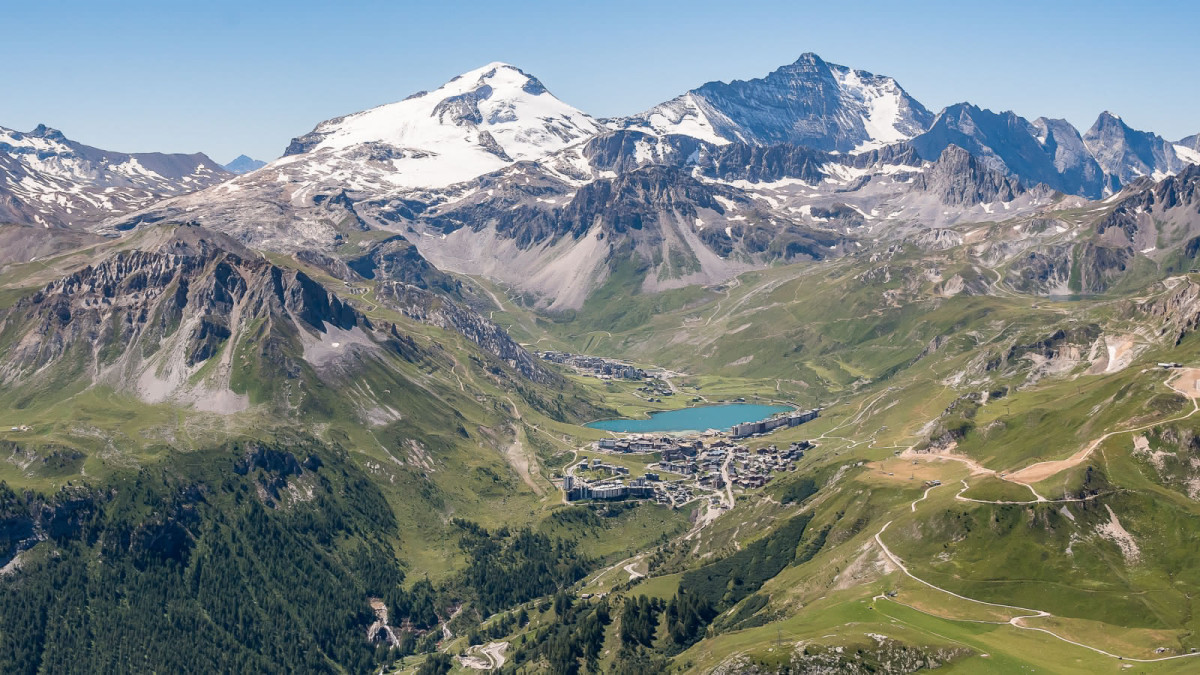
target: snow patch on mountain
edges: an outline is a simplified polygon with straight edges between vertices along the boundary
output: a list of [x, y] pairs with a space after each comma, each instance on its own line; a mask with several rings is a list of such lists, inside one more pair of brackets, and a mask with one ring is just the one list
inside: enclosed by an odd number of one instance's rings
[[[627, 128], [648, 133], [685, 135], [717, 145], [728, 144], [730, 140], [719, 135], [705, 110], [701, 100], [690, 92], [656, 107], [639, 117], [630, 120]], [[618, 128], [622, 125], [615, 122], [614, 127]]]
[[1185, 162], [1192, 164], [1200, 164], [1200, 151], [1181, 144], [1175, 144], [1173, 148], [1178, 157]]
[[874, 77], [860, 71], [835, 66], [832, 71], [846, 96], [860, 104], [863, 112], [862, 123], [868, 138], [854, 148], [854, 152], [861, 152], [912, 138], [911, 130], [902, 116], [902, 98], [906, 95], [891, 78]]

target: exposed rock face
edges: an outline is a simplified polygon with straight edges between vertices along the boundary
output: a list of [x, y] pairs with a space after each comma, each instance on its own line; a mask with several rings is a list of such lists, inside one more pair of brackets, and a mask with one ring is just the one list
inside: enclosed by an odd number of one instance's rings
[[725, 181], [742, 180], [754, 182], [772, 182], [787, 178], [800, 180], [813, 185], [828, 177], [824, 167], [833, 159], [828, 153], [796, 145], [783, 145], [761, 146], [738, 143], [731, 143], [719, 147], [706, 155], [703, 169], [705, 174]]
[[195, 191], [224, 181], [232, 175], [203, 154], [121, 153], [98, 149], [67, 139], [60, 131], [41, 125], [25, 133], [0, 127], [0, 222], [30, 224], [46, 227], [87, 227], [114, 215], [129, 212], [163, 198]]
[[1160, 333], [1174, 338], [1174, 343], [1179, 344], [1185, 336], [1200, 328], [1200, 285], [1190, 280], [1184, 280], [1165, 295], [1142, 307], [1142, 311], [1162, 326]]
[[[1097, 199], [1121, 183], [1106, 174], [1077, 130], [1063, 120], [1023, 118], [959, 103], [933, 118], [888, 78], [832, 65], [810, 54], [760, 80], [706, 85], [642, 115], [600, 123], [553, 98], [536, 79], [510, 66], [494, 63], [397, 103], [330, 120], [295, 141], [286, 158], [197, 194], [175, 198], [107, 222], [97, 230], [110, 235], [151, 224], [182, 222], [218, 230], [258, 250], [292, 254], [343, 278], [401, 281], [460, 301], [455, 282], [434, 270], [484, 277], [514, 286], [540, 307], [576, 309], [622, 265], [631, 260], [646, 292], [727, 281], [738, 274], [783, 260], [821, 259], [860, 249], [866, 238], [944, 247], [963, 238], [948, 234], [960, 224], [1026, 219], [1074, 194]], [[1093, 254], [1118, 268], [1135, 255], [1152, 255], [1148, 216], [1141, 216], [1132, 240], [1107, 227]], [[1035, 250], [1024, 283], [1062, 283], [1043, 292], [1067, 289], [1060, 259]], [[1055, 228], [1020, 232], [989, 250], [993, 260], [1018, 253], [1017, 238], [1035, 237], [1057, 246]], [[1169, 246], [1196, 234], [1183, 222], [1172, 222]]]
[[658, 133], [691, 135], [714, 143], [739, 142], [757, 145], [796, 144], [820, 150], [844, 152], [869, 149], [911, 138], [928, 128], [933, 116], [918, 102], [912, 98], [891, 78], [827, 63], [815, 54], [805, 53], [794, 63], [780, 68], [763, 78], [747, 81], [711, 82], [639, 115], [616, 121], [620, 126], [653, 130]]
[[1125, 185], [1140, 177], [1149, 177], [1158, 180], [1183, 168], [1186, 163], [1180, 159], [1172, 144], [1155, 134], [1131, 129], [1118, 117], [1106, 111], [1100, 115], [1095, 123], [1083, 136], [1083, 141], [1095, 157], [1106, 174], [1113, 179], [1115, 185]]
[[1092, 197], [1102, 195], [1106, 189], [1110, 190], [1115, 188], [1084, 142], [1078, 130], [1066, 120], [1041, 117], [1033, 121], [1037, 138], [1052, 161], [1054, 169], [1061, 177], [1061, 188], [1064, 192]]
[[462, 334], [484, 350], [500, 359], [528, 379], [541, 383], [558, 382], [558, 376], [542, 367], [532, 355], [517, 343], [501, 328], [493, 322], [472, 311], [423, 289], [401, 282], [384, 282], [377, 287], [377, 294], [382, 301], [399, 310], [412, 319]]
[[417, 248], [402, 236], [394, 235], [371, 245], [366, 253], [346, 260], [346, 266], [363, 279], [385, 279], [410, 285], [426, 290], [433, 290], [461, 299], [461, 283], [453, 277], [437, 269], [421, 256]]
[[950, 145], [942, 153], [938, 160], [929, 169], [918, 176], [914, 184], [915, 188], [934, 193], [946, 205], [972, 205], [988, 202], [1009, 202], [1024, 190], [1017, 181], [1000, 172], [986, 168], [967, 151], [955, 145]]
[[1200, 501], [1200, 435], [1193, 429], [1171, 425], [1162, 425], [1146, 431], [1144, 435], [1135, 436], [1133, 455], [1148, 464], [1147, 472], [1157, 476], [1158, 482], [1185, 495], [1192, 500]]
[[1194, 214], [1200, 214], [1200, 165], [1190, 165], [1180, 173], [1166, 178], [1158, 182], [1145, 184], [1142, 189], [1134, 191], [1131, 195], [1120, 200], [1109, 217], [1100, 224], [1104, 227], [1121, 226], [1132, 213], [1156, 209], [1162, 211], [1179, 208]]
[[1069, 292], [1072, 247], [1068, 245], [1054, 245], [1027, 252], [1010, 265], [1006, 280], [1009, 285], [1022, 292], [1037, 294], [1063, 295]]
[[302, 463], [292, 452], [252, 443], [244, 452], [243, 456], [234, 462], [234, 473], [244, 476], [249, 475], [254, 477], [259, 498], [270, 508], [278, 508], [289, 502], [306, 501], [311, 498], [312, 484], [309, 474], [319, 471], [324, 462], [317, 456], [311, 453]]
[[[587, 142], [582, 148], [581, 155], [587, 161], [590, 171], [624, 173], [649, 164], [656, 164], [676, 167], [697, 163], [698, 159], [716, 147], [711, 143], [685, 135], [672, 135], [658, 136], [640, 131], [623, 129], [598, 135]], [[577, 174], [576, 177], [588, 177], [590, 172]]]
[[[1110, 212], [1097, 223], [1096, 230], [1105, 242], [1111, 245], [1126, 246], [1153, 256], [1162, 256], [1157, 252], [1183, 245], [1186, 262], [1196, 258], [1196, 250], [1188, 248], [1188, 242], [1200, 235], [1200, 165], [1190, 165], [1178, 174], [1156, 182], [1143, 179], [1128, 188]], [[1165, 271], [1176, 273], [1187, 271], [1182, 268], [1173, 268]]]
[[1159, 180], [1184, 168], [1186, 164], [1176, 146], [1153, 134], [1131, 129], [1115, 116], [1105, 112], [1087, 133], [1082, 135], [1065, 120], [1042, 118], [1030, 122], [1010, 111], [996, 113], [965, 102], [947, 107], [939, 114], [928, 131], [911, 140], [911, 144], [925, 160], [932, 160], [951, 144], [963, 147], [991, 168], [1018, 177], [1027, 187], [1041, 183], [1061, 192], [1097, 199], [1117, 191], [1141, 176]]
[[[1017, 176], [1027, 185], [1042, 183], [1055, 190], [1095, 198], [1102, 196], [1103, 188], [1098, 167], [1088, 155], [1072, 155], [1072, 148], [1078, 149], [1065, 122], [1053, 120], [1039, 120], [1040, 124], [1033, 124], [1009, 111], [996, 113], [962, 102], [940, 112], [929, 131], [911, 140], [912, 145], [925, 160], [935, 160], [951, 145], [959, 146], [975, 156], [989, 169]], [[1069, 170], [1066, 175], [1059, 171], [1059, 165]]]
[[20, 553], [45, 540], [78, 537], [88, 522], [94, 517], [105, 496], [83, 488], [65, 488], [51, 496], [30, 492], [20, 495], [13, 492], [6, 486], [0, 486], [0, 568], [8, 567]]
[[[81, 377], [131, 392], [149, 401], [175, 399], [223, 409], [243, 407], [248, 401], [229, 391], [231, 380], [242, 365], [233, 357], [234, 346], [244, 338], [253, 338], [261, 358], [271, 362], [290, 378], [298, 376], [301, 365], [295, 340], [319, 341], [330, 329], [345, 332], [372, 328], [366, 318], [302, 273], [277, 267], [222, 236], [195, 228], [179, 228], [163, 241], [143, 249], [123, 250], [53, 282], [0, 315], [0, 336], [12, 345], [0, 366], [0, 380], [8, 384], [40, 379], [67, 383]], [[209, 377], [195, 378], [201, 367], [217, 357]]]

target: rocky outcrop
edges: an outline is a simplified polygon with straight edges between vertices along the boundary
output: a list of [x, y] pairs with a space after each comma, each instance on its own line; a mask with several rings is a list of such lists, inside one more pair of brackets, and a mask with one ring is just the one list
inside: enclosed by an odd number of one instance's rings
[[410, 318], [425, 323], [460, 333], [489, 353], [500, 359], [529, 380], [541, 383], [559, 382], [559, 377], [541, 366], [531, 354], [518, 344], [498, 325], [474, 312], [424, 289], [401, 282], [389, 281], [380, 283], [377, 287], [377, 296], [388, 305], [397, 309]]
[[1100, 241], [1085, 241], [1078, 244], [1061, 244], [1046, 246], [1031, 250], [1013, 261], [1009, 266], [1006, 281], [1013, 287], [1023, 292], [1045, 295], [1098, 294], [1109, 290], [1123, 278], [1136, 254], [1129, 245], [1110, 245]]
[[803, 673], [815, 675], [863, 675], [879, 673], [904, 674], [937, 668], [975, 653], [966, 647], [947, 647], [937, 648], [912, 646], [881, 634], [863, 633], [860, 645], [853, 647], [823, 645], [816, 642], [803, 642], [796, 644], [790, 657], [773, 655], [762, 661], [744, 654], [731, 657], [713, 669], [713, 675], [781, 675], [785, 673]]
[[[117, 252], [50, 283], [0, 314], [0, 339], [10, 345], [0, 362], [0, 381], [10, 384], [40, 380], [67, 382], [80, 378], [104, 383], [154, 401], [192, 394], [200, 406], [214, 401], [199, 391], [227, 390], [232, 376], [243, 364], [234, 360], [230, 343], [253, 338], [261, 358], [273, 361], [279, 373], [296, 377], [301, 367], [299, 341], [321, 341], [328, 331], [372, 330], [368, 319], [303, 273], [278, 267], [223, 236], [196, 228], [177, 228], [161, 242]], [[218, 367], [209, 370], [212, 379], [200, 383], [194, 379], [202, 366], [220, 355]]]
[[1179, 158], [1172, 144], [1156, 134], [1131, 129], [1120, 117], [1105, 111], [1098, 118], [1094, 124], [1083, 136], [1083, 141], [1094, 156], [1113, 186], [1125, 185], [1140, 177], [1151, 177], [1155, 179], [1182, 169], [1186, 163]]
[[309, 454], [302, 463], [292, 452], [255, 443], [244, 449], [244, 454], [234, 462], [234, 471], [237, 475], [250, 476], [255, 480], [258, 494], [266, 506], [273, 508], [279, 508], [285, 499], [285, 492], [292, 501], [303, 500], [304, 494], [311, 486], [309, 481], [300, 480], [317, 471], [324, 465], [322, 461], [316, 454]]
[[1142, 312], [1160, 326], [1159, 333], [1172, 339], [1174, 344], [1179, 344], [1184, 337], [1200, 328], [1200, 285], [1188, 278], [1173, 287], [1169, 291], [1141, 307]]
[[588, 141], [582, 149], [582, 155], [594, 171], [625, 173], [650, 163], [671, 166], [681, 166], [696, 162], [701, 155], [710, 151], [713, 145], [695, 138], [682, 135], [657, 136], [646, 132], [622, 129], [597, 136]]
[[1147, 225], [1153, 226], [1153, 222], [1147, 223], [1142, 214], [1161, 215], [1168, 211], [1178, 210], [1200, 222], [1200, 209], [1200, 165], [1190, 165], [1180, 173], [1157, 182], [1146, 181], [1135, 185], [1131, 194], [1121, 199], [1111, 211], [1097, 223], [1097, 233], [1102, 235], [1111, 229], [1120, 230], [1128, 241], [1133, 241], [1139, 229]]
[[1024, 191], [1019, 182], [998, 171], [986, 168], [966, 150], [955, 145], [949, 145], [930, 167], [916, 177], [914, 188], [935, 194], [943, 204], [955, 206], [971, 206], [982, 203], [1009, 202]]
[[[1009, 111], [998, 113], [966, 103], [951, 105], [940, 113], [929, 130], [909, 142], [925, 160], [935, 161], [952, 145], [965, 149], [988, 169], [1017, 177], [1025, 185], [1045, 184], [1052, 189], [1069, 194], [1078, 194], [1091, 198], [1103, 196], [1103, 186], [1099, 180], [1087, 181], [1085, 177], [1095, 178], [1099, 173], [1089, 155], [1070, 158], [1065, 156], [1072, 144], [1065, 140], [1071, 136], [1060, 124], [1051, 120], [1041, 120], [1041, 127]], [[1058, 167], [1072, 167], [1065, 173]]]
[[0, 483], [0, 569], [9, 570], [17, 557], [24, 551], [43, 541], [75, 538], [80, 536], [88, 522], [95, 516], [105, 495], [86, 488], [65, 488], [50, 496], [29, 492], [19, 494]]
[[822, 170], [825, 164], [833, 160], [833, 156], [827, 153], [796, 145], [757, 146], [740, 143], [732, 143], [714, 149], [705, 157], [705, 174], [724, 181], [743, 180], [754, 182], [772, 182], [787, 178], [800, 180], [815, 185], [828, 175]]
[[[400, 311], [413, 320], [462, 334], [485, 351], [507, 363], [527, 378], [539, 382], [556, 381], [554, 375], [538, 365], [537, 361], [501, 328], [465, 305], [462, 283], [453, 276], [440, 271], [423, 258], [414, 246], [401, 236], [395, 235], [370, 245], [365, 253], [345, 260], [314, 251], [302, 250], [295, 254], [297, 259], [317, 267], [337, 278], [351, 284], [368, 280], [377, 281], [377, 296], [380, 301]], [[403, 342], [400, 351], [406, 351], [405, 345], [416, 347]]]
[[431, 265], [408, 240], [398, 234], [370, 245], [365, 253], [347, 259], [345, 265], [363, 279], [376, 279], [400, 282], [426, 290], [436, 291], [459, 299], [463, 297], [461, 282]]

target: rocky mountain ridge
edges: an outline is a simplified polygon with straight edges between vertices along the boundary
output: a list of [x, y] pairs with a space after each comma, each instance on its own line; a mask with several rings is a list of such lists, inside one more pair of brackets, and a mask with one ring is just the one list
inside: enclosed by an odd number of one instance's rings
[[656, 133], [689, 135], [718, 144], [736, 141], [754, 145], [794, 144], [827, 151], [849, 152], [866, 150], [909, 139], [926, 130], [934, 116], [904, 91], [894, 79], [826, 62], [814, 53], [805, 53], [795, 62], [780, 68], [757, 80], [708, 83], [640, 114], [613, 121], [619, 128], [648, 129]]
[[[600, 123], [554, 98], [538, 80], [511, 66], [493, 63], [400, 102], [330, 120], [293, 142], [282, 159], [201, 193], [170, 199], [142, 211], [107, 221], [102, 231], [113, 233], [160, 222], [194, 223], [226, 233], [255, 248], [289, 253], [318, 251], [326, 257], [364, 232], [380, 230], [406, 238], [428, 262], [447, 272], [486, 276], [529, 293], [537, 305], [558, 309], [578, 308], [631, 255], [647, 293], [694, 284], [720, 284], [747, 270], [793, 259], [817, 260], [862, 248], [865, 241], [924, 241], [933, 229], [943, 244], [949, 228], [1005, 217], [1026, 217], [1071, 201], [1070, 194], [1098, 198], [1123, 185], [1112, 164], [1100, 165], [1093, 153], [1110, 141], [1087, 141], [1065, 120], [1023, 118], [960, 103], [932, 116], [889, 78], [830, 64], [810, 54], [762, 79], [701, 87], [674, 101], [703, 117], [703, 128], [669, 118], [667, 110]], [[886, 110], [895, 123], [883, 130], [870, 115]]]
[[99, 149], [70, 140], [58, 130], [41, 125], [29, 132], [20, 132], [0, 127], [0, 223], [33, 224], [48, 228], [83, 228], [113, 215], [144, 207], [163, 198], [195, 191], [217, 184], [233, 175], [203, 154], [123, 153]]
[[305, 361], [314, 366], [334, 357], [341, 342], [347, 350], [377, 348], [370, 336], [374, 328], [364, 316], [302, 273], [283, 269], [221, 235], [192, 228], [177, 228], [145, 246], [118, 250], [96, 262], [56, 280], [12, 305], [0, 319], [0, 339], [10, 346], [0, 367], [0, 378], [9, 386], [55, 381], [68, 386], [76, 382], [103, 384], [153, 403], [170, 400], [222, 412], [241, 410], [250, 404], [246, 382], [238, 382], [246, 362], [237, 350], [251, 348], [290, 378], [299, 377]]

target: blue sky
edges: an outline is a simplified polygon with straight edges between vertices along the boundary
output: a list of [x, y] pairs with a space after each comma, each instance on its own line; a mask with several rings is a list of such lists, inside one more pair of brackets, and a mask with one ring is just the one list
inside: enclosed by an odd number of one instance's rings
[[43, 121], [79, 141], [113, 150], [203, 152], [224, 163], [242, 152], [267, 160], [279, 155], [289, 140], [325, 119], [399, 99], [490, 61], [508, 61], [538, 77], [558, 97], [596, 116], [634, 113], [711, 80], [756, 78], [810, 50], [830, 61], [894, 77], [932, 111], [963, 100], [994, 109], [1011, 109], [1026, 117], [1063, 117], [1085, 129], [1102, 109], [1113, 110], [1134, 127], [1156, 131], [1172, 140], [1200, 131], [1199, 39], [1200, 3], [1180, 1], [1000, 2], [749, 1], [478, 2], [474, 0], [411, 2], [206, 1], [111, 2], [103, 0], [0, 0], [1, 126], [26, 130]]

